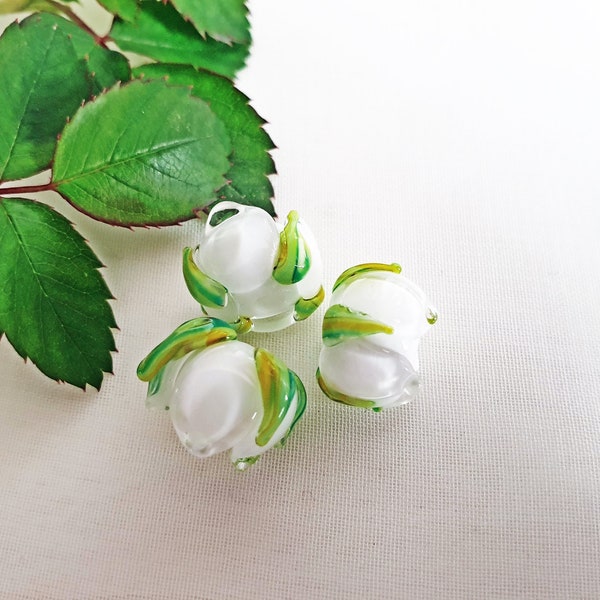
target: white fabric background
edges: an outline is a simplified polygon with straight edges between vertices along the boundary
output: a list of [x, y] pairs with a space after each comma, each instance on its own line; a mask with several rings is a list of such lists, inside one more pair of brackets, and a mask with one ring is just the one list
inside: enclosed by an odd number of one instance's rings
[[300, 374], [308, 389], [310, 406], [284, 451], [272, 451], [246, 474], [235, 473], [225, 455], [198, 462], [180, 448], [167, 417], [144, 410], [145, 386], [135, 378], [136, 363], [177, 324], [198, 314], [179, 272], [181, 246], [195, 243], [198, 225], [130, 232], [97, 224], [50, 195], [39, 195], [73, 219], [107, 266], [104, 273], [117, 299], [113, 306], [120, 326], [114, 376], [107, 376], [102, 392], [82, 392], [49, 381], [17, 357], [4, 339], [0, 345], [0, 597], [10, 599], [276, 599], [453, 598], [600, 599], [600, 322], [599, 165], [600, 133], [600, 6], [597, 2], [436, 0], [387, 2], [251, 1], [255, 42], [252, 57], [238, 84], [265, 118], [277, 146], [276, 205], [281, 215], [297, 207], [321, 242], [327, 289], [345, 267], [364, 261], [398, 261], [439, 307], [440, 321], [422, 344], [423, 389], [417, 402], [377, 415], [328, 402], [314, 382], [323, 309], [309, 321], [277, 334], [249, 336], [251, 341], [275, 352]]

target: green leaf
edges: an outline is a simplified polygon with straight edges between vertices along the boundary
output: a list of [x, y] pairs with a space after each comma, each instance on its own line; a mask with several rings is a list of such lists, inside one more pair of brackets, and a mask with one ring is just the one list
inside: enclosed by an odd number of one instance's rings
[[72, 44], [67, 35], [56, 26], [56, 17], [48, 14], [32, 15], [21, 23], [12, 23], [0, 38], [0, 95], [2, 106], [0, 113], [0, 180], [19, 179], [32, 175], [47, 167], [50, 163], [56, 142], [56, 136], [62, 129], [68, 116], [73, 113], [90, 93], [90, 89], [85, 62], [77, 57]]
[[82, 388], [89, 384], [99, 389], [105, 372], [111, 372], [112, 366], [111, 351], [115, 350], [111, 328], [116, 327], [112, 311], [107, 301], [112, 296], [98, 270], [102, 265], [83, 239], [66, 219], [48, 206], [20, 198], [0, 199], [0, 329], [21, 356], [32, 360], [43, 373], [55, 380], [64, 381]]
[[227, 45], [210, 38], [204, 39], [190, 22], [185, 21], [173, 6], [152, 0], [140, 2], [140, 9], [131, 23], [120, 19], [115, 19], [110, 34], [111, 38], [124, 50], [134, 52], [160, 61], [191, 65], [204, 68], [224, 76], [231, 78], [244, 66], [249, 50], [248, 45], [244, 44]]
[[92, 37], [65, 19], [45, 13], [38, 13], [8, 27], [0, 38], [0, 156], [0, 180], [22, 179], [49, 167], [55, 149], [57, 136], [64, 127], [68, 117], [74, 114], [84, 100], [106, 87], [129, 75], [129, 67], [123, 55], [97, 47]]
[[85, 61], [87, 70], [87, 76], [91, 83], [91, 95], [97, 95], [106, 89], [112, 87], [115, 83], [128, 81], [131, 77], [131, 71], [127, 58], [119, 52], [108, 50], [98, 45], [93, 37], [71, 22], [63, 19], [57, 19], [61, 30], [68, 34], [77, 56]]
[[228, 79], [203, 71], [199, 71], [189, 66], [166, 64], [151, 64], [134, 69], [134, 75], [150, 79], [166, 77], [169, 84], [191, 87], [191, 93], [207, 102], [215, 115], [223, 122], [232, 142], [233, 150], [230, 158], [232, 165], [225, 177], [231, 182], [219, 191], [219, 199], [257, 206], [274, 215], [275, 213], [271, 200], [274, 191], [267, 175], [275, 173], [275, 166], [269, 151], [275, 147], [271, 139], [263, 128], [264, 121], [248, 103], [248, 98], [234, 87]]
[[95, 219], [122, 226], [174, 224], [193, 217], [195, 212], [217, 199], [215, 191], [225, 184], [224, 176], [230, 165], [227, 157], [232, 149], [224, 127], [203, 101], [190, 95], [187, 89], [167, 86], [163, 81], [144, 82], [136, 81], [121, 87], [114, 88], [79, 110], [65, 129], [58, 144], [54, 162], [53, 181], [55, 188], [77, 208]]
[[[21, 12], [25, 12], [42, 11], [59, 14], [61, 10], [60, 4], [51, 2], [48, 0], [0, 0], [0, 15]], [[79, 0], [61, 0], [62, 3], [75, 2]]]
[[135, 0], [98, 0], [99, 4], [109, 11], [125, 20], [133, 20], [139, 8], [138, 2]]
[[9, 14], [19, 12], [27, 12], [39, 10], [56, 13], [59, 9], [46, 0], [0, 0], [0, 14]]
[[226, 43], [236, 42], [246, 44], [250, 43], [249, 23], [247, 17], [247, 10], [244, 0], [212, 0], [208, 2], [198, 2], [198, 0], [171, 0], [172, 4], [185, 19], [191, 21], [201, 35], [207, 34], [217, 40]]

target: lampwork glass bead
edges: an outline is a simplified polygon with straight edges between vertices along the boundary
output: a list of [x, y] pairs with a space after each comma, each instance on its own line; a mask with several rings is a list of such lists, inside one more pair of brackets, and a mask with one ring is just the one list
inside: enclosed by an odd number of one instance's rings
[[208, 217], [197, 248], [185, 248], [183, 258], [183, 273], [189, 291], [200, 304], [205, 314], [230, 323], [245, 323], [246, 329], [262, 332], [280, 330], [311, 315], [324, 300], [322, 284], [322, 263], [315, 240], [311, 232], [295, 211], [290, 211], [285, 225], [277, 224], [267, 212], [259, 208], [226, 201], [215, 205]]
[[418, 346], [420, 339], [437, 320], [437, 315], [422, 291], [402, 274], [400, 265], [369, 263], [353, 267], [345, 271], [335, 283], [329, 307], [324, 317], [322, 334], [323, 346], [320, 355], [317, 376], [320, 387], [330, 399], [349, 405], [377, 410], [403, 404], [413, 399], [419, 390]]
[[303, 385], [297, 375], [266, 350], [258, 349], [237, 340], [237, 331], [227, 323], [214, 318], [202, 317], [184, 323], [146, 357], [138, 366], [138, 378], [148, 382], [147, 407], [168, 410], [175, 430], [182, 444], [196, 457], [205, 458], [227, 450], [231, 450], [231, 460], [239, 470], [245, 469], [273, 446], [283, 445], [306, 407], [306, 395]]

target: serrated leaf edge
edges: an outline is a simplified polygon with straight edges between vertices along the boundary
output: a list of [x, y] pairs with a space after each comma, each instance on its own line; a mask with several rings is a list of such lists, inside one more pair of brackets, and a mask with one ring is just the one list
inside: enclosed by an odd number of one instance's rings
[[[188, 66], [197, 69], [201, 69], [209, 73], [225, 78], [230, 81], [234, 80], [238, 72], [245, 68], [248, 58], [252, 40], [248, 44], [240, 43], [223, 44], [230, 47], [239, 46], [246, 48], [246, 52], [238, 68], [235, 68], [231, 76], [227, 76], [207, 68], [194, 65], [186, 62], [176, 63], [166, 63], [151, 56], [151, 55], [144, 52], [130, 50], [134, 53], [151, 59], [151, 64], [157, 63], [166, 64], [176, 64]], [[206, 41], [206, 37], [201, 35], [193, 23], [185, 20], [179, 11], [173, 6], [173, 8], [179, 15], [185, 23], [189, 23], [192, 28], [199, 34], [202, 40]], [[128, 21], [119, 16], [116, 16], [111, 27], [111, 33], [115, 24], [120, 22], [127, 23], [132, 26], [134, 22], [132, 21]], [[210, 37], [216, 42], [223, 43], [220, 40]], [[162, 0], [163, 4], [168, 3], [168, 0]], [[113, 41], [118, 45], [118, 43], [114, 39]]]
[[[231, 84], [233, 88], [241, 97], [245, 104], [250, 110], [258, 123], [258, 128], [266, 137], [268, 141], [268, 146], [264, 151], [269, 158], [270, 164], [270, 169], [263, 174], [269, 184], [270, 190], [270, 196], [264, 200], [271, 202], [274, 197], [274, 189], [269, 177], [271, 175], [277, 175], [277, 169], [270, 151], [278, 149], [271, 137], [264, 127], [268, 123], [256, 110], [251, 103], [251, 99], [243, 92], [228, 78], [222, 75], [207, 69], [190, 65], [182, 65], [178, 63], [160, 63], [161, 66], [169, 67], [170, 66], [178, 67], [185, 66], [193, 70], [199, 74], [206, 74], [213, 77], [217, 77]], [[132, 77], [135, 77], [134, 81], [138, 80], [144, 82], [162, 80], [171, 87], [185, 88], [189, 90], [192, 96], [205, 102], [210, 107], [210, 102], [192, 93], [193, 86], [171, 83], [169, 74], [154, 78], [147, 78], [145, 74], [140, 69], [144, 67], [142, 66], [132, 70]], [[232, 186], [232, 180], [228, 179], [224, 185], [214, 192], [217, 192], [229, 186], [239, 193], [240, 197], [245, 198], [244, 194], [238, 191], [234, 184]], [[229, 156], [234, 158], [230, 163], [230, 168], [235, 165], [235, 148]], [[216, 199], [219, 201], [225, 199], [226, 195], [221, 195]], [[215, 116], [218, 120], [222, 122], [216, 114]]]
[[191, 23], [203, 39], [209, 37], [218, 42], [231, 46], [234, 44], [244, 45], [249, 47], [251, 43], [250, 26], [249, 11], [245, 1], [244, 3], [244, 16], [248, 38], [247, 40], [238, 39], [228, 36], [222, 36], [218, 34], [212, 33], [198, 25], [192, 16], [187, 14], [179, 9], [173, 0], [163, 0], [164, 2], [168, 1], [185, 21]]
[[[192, 219], [196, 218], [196, 212], [201, 211], [203, 206], [194, 207], [191, 211], [190, 215], [174, 221], [170, 220], [162, 222], [142, 223], [129, 223], [121, 221], [99, 218], [75, 204], [64, 194], [57, 187], [68, 180], [56, 181], [52, 178], [51, 184], [54, 191], [60, 195], [64, 200], [79, 212], [98, 222], [132, 230], [139, 227], [147, 229], [157, 228], [181, 224]], [[58, 140], [70, 125], [72, 121], [80, 110], [89, 104], [93, 104], [103, 97], [117, 88], [127, 87], [134, 85], [147, 85], [159, 79], [160, 78], [149, 80], [135, 79], [125, 82], [117, 82], [110, 88], [82, 103], [80, 107], [72, 116], [61, 133], [58, 137]], [[210, 110], [210, 105], [205, 101], [191, 93], [188, 86], [174, 86], [172, 85], [168, 87], [188, 88], [189, 92], [188, 97], [195, 101], [202, 102], [207, 105]], [[213, 192], [216, 196], [218, 191], [227, 185], [226, 175], [233, 163], [229, 162], [229, 168], [223, 175], [224, 180], [222, 185], [215, 189]], [[53, 168], [58, 148], [57, 143], [51, 163]], [[220, 123], [221, 121], [211, 110], [211, 112]]]
[[[54, 379], [42, 370], [30, 356], [25, 352], [19, 351], [12, 341], [11, 336], [4, 330], [0, 330], [0, 341], [3, 335], [20, 357], [23, 358], [25, 363], [30, 362], [45, 376], [61, 384], [67, 383], [85, 391], [87, 384], [99, 391], [104, 379], [104, 373], [113, 374], [113, 363], [111, 353], [117, 352], [114, 337], [111, 333], [111, 344], [108, 350], [108, 363], [106, 367], [93, 367], [100, 371], [98, 384], [87, 382], [81, 386], [77, 384], [69, 382], [60, 378]], [[108, 292], [108, 296], [103, 296], [104, 301], [116, 300], [99, 271], [104, 266], [90, 246], [88, 240], [79, 233], [71, 220], [66, 217], [49, 205], [27, 198], [12, 198], [10, 199], [37, 205], [41, 205], [63, 218], [69, 225], [73, 231], [82, 241], [90, 251], [99, 265], [92, 267], [101, 277]], [[114, 315], [114, 311], [110, 307], [111, 319], [111, 323], [108, 327], [109, 330], [119, 330]], [[1, 206], [5, 198], [0, 195], [0, 204]], [[17, 237], [20, 237], [15, 230]], [[40, 282], [40, 287], [43, 287]]]

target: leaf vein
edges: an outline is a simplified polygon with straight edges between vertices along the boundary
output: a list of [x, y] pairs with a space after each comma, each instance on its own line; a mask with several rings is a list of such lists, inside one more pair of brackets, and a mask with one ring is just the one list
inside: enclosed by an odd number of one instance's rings
[[[43, 283], [40, 279], [40, 274], [36, 269], [32, 258], [27, 251], [25, 242], [12, 216], [6, 208], [0, 203], [6, 214], [9, 222], [13, 230], [19, 244], [21, 254], [26, 261], [31, 271], [38, 283], [42, 295], [39, 295], [39, 305], [40, 314], [43, 314], [43, 301], [42, 294], [46, 299], [48, 304], [52, 310], [57, 321], [60, 325], [65, 334], [77, 349], [91, 370], [98, 370], [90, 361], [79, 345], [70, 333], [66, 325], [61, 319], [53, 303], [51, 295], [47, 292]], [[45, 340], [45, 328], [40, 326], [39, 330], [43, 340], [43, 346], [47, 347]]]
[[[54, 182], [58, 186], [73, 182], [79, 179], [105, 172], [109, 174], [110, 169], [133, 161], [167, 152], [189, 144], [195, 143], [199, 140], [196, 138], [190, 138], [171, 143], [166, 143], [154, 148], [136, 153], [114, 162], [98, 164], [92, 167], [88, 170], [84, 170], [67, 178]], [[207, 136], [208, 139], [213, 136]]]

